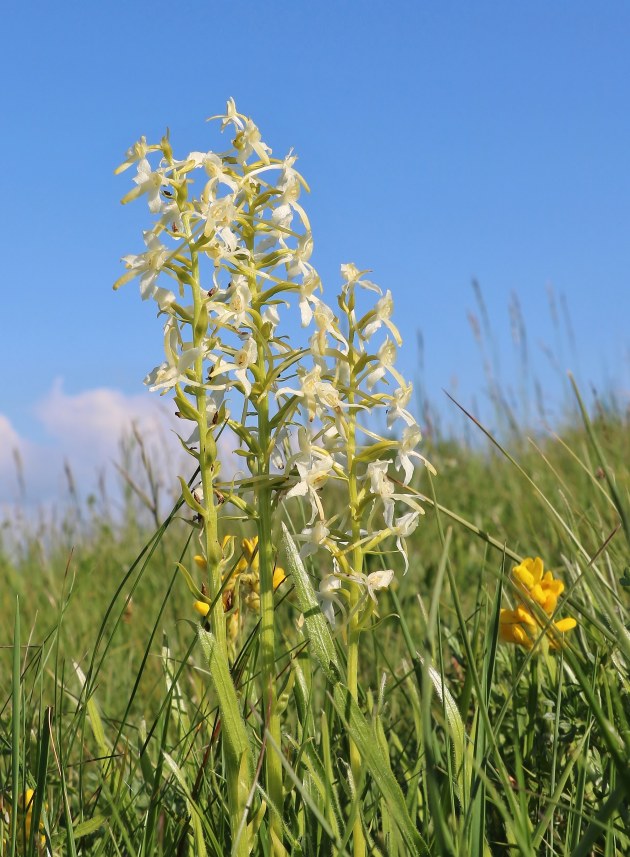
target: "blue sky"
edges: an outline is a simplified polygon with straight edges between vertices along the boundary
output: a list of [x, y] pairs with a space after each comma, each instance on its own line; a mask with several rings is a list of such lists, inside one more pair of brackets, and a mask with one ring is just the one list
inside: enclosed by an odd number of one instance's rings
[[[612, 386], [629, 396], [628, 320], [630, 316], [630, 5], [620, 2], [366, 2], [115, 3], [26, 3], [5, 9], [1, 75], [3, 192], [3, 333], [0, 346], [4, 371], [0, 421], [5, 463], [10, 443], [71, 455], [67, 431], [41, 417], [54, 400], [66, 419], [98, 389], [143, 410], [143, 377], [161, 358], [161, 326], [133, 283], [114, 295], [110, 284], [121, 274], [120, 256], [141, 251], [141, 229], [149, 222], [143, 205], [119, 206], [131, 177], [112, 175], [126, 148], [142, 134], [158, 140], [168, 124], [176, 152], [205, 148], [216, 138], [204, 121], [233, 95], [240, 110], [251, 115], [278, 156], [294, 147], [313, 194], [307, 201], [315, 239], [314, 263], [331, 289], [337, 286], [339, 263], [352, 260], [395, 296], [397, 322], [406, 342], [400, 363], [410, 377], [418, 372], [417, 332], [424, 338], [424, 382], [433, 401], [444, 402], [442, 387], [482, 409], [487, 384], [467, 313], [478, 313], [470, 280], [479, 280], [497, 342], [503, 382], [518, 391], [522, 376], [510, 331], [510, 294], [516, 292], [525, 322], [533, 370], [545, 391], [550, 412], [560, 412], [559, 380], [568, 367], [576, 371], [583, 385]], [[568, 304], [577, 346], [573, 351], [563, 325], [554, 326], [548, 303], [549, 288]], [[543, 349], [555, 354], [556, 369]]]

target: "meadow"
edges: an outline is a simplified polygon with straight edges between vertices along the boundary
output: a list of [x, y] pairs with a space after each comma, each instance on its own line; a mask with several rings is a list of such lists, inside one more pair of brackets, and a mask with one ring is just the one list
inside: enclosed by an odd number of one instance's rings
[[[193, 214], [209, 207], [188, 201], [180, 174], [203, 164], [201, 157], [176, 162], [167, 140], [153, 147], [168, 163], [155, 183], [137, 150], [140, 177], [129, 201], [147, 192], [151, 211], [177, 204], [181, 222], [168, 228], [179, 249], [168, 254], [149, 236], [146, 251], [194, 294], [192, 310], [157, 288], [146, 258], [126, 258], [167, 317], [166, 362], [149, 376], [154, 389], [173, 389], [179, 409], [198, 429], [186, 442], [192, 465], [174, 495], [164, 491], [139, 436], [128, 438], [120, 468], [122, 508], [114, 512], [104, 495], [70, 502], [60, 521], [38, 525], [28, 510], [1, 554], [0, 725], [1, 848], [8, 855], [359, 855], [621, 855], [629, 853], [630, 735], [628, 592], [630, 580], [630, 412], [614, 400], [584, 406], [578, 389], [558, 431], [530, 436], [526, 421], [510, 415], [500, 396], [494, 402], [506, 429], [498, 437], [466, 415], [472, 438], [429, 431], [421, 441], [399, 391], [376, 392], [392, 364], [388, 351], [368, 352], [369, 340], [383, 325], [396, 340], [385, 294], [361, 316], [357, 288], [378, 289], [347, 265], [339, 305], [345, 326], [288, 276], [264, 292], [259, 283], [280, 265], [307, 264], [305, 242], [288, 221], [286, 198], [298, 212], [290, 164], [283, 162], [283, 184], [261, 189], [259, 175], [269, 156], [254, 132], [245, 148], [246, 120], [228, 106], [225, 122], [235, 124], [235, 155], [203, 167], [220, 172], [238, 210], [229, 235], [219, 220], [195, 233]], [[314, 315], [321, 374], [293, 369], [305, 353], [275, 336], [277, 298], [283, 291], [299, 294], [303, 316]], [[241, 238], [258, 266], [236, 302], [213, 304], [222, 289], [234, 296], [234, 281], [200, 292], [199, 255], [239, 270], [245, 257], [234, 250]], [[221, 480], [214, 432], [226, 426], [239, 437], [249, 474], [238, 482]], [[242, 418], [231, 417], [207, 388], [230, 375], [244, 405]], [[399, 434], [388, 434], [367, 416], [380, 407], [403, 418]], [[318, 430], [298, 443], [286, 437], [302, 407]], [[211, 346], [221, 352], [208, 374], [205, 341], [215, 312]], [[281, 468], [269, 452], [271, 435], [285, 454]], [[255, 230], [265, 233], [265, 255], [256, 257]], [[276, 385], [272, 408], [266, 394], [269, 377]]]

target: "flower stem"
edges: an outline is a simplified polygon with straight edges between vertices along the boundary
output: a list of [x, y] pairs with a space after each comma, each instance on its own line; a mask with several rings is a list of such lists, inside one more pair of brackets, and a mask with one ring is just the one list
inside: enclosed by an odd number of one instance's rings
[[[358, 626], [358, 617], [354, 616], [351, 621], [349, 632], [348, 647], [347, 673], [348, 687], [353, 698], [358, 701], [358, 657], [360, 630]], [[362, 827], [361, 813], [359, 809], [356, 815], [353, 827], [353, 857], [365, 857], [366, 851], [366, 843]], [[358, 799], [358, 791], [362, 775], [362, 759], [356, 744], [350, 739], [349, 753], [352, 775]]]
[[[216, 445], [213, 437], [208, 433], [206, 392], [202, 385], [196, 388], [196, 402], [198, 414], [199, 444], [199, 462], [205, 510], [203, 522], [206, 555], [209, 577], [208, 581], [210, 598], [213, 603], [210, 614], [213, 634], [217, 641], [220, 651], [224, 652], [227, 660], [227, 646], [225, 620], [222, 599], [220, 595], [222, 582], [221, 577], [221, 566], [222, 552], [218, 537], [218, 521], [217, 510], [214, 500], [214, 471], [216, 459]], [[200, 281], [198, 256], [191, 246], [191, 266], [194, 313], [193, 328], [193, 347], [201, 347], [207, 331], [202, 323], [204, 304]], [[195, 363], [195, 374], [199, 383], [203, 383], [203, 356], [201, 352]], [[186, 221], [187, 232], [190, 233], [190, 227]]]
[[258, 525], [259, 539], [260, 598], [261, 620], [261, 675], [263, 686], [263, 696], [264, 718], [273, 742], [272, 749], [267, 744], [266, 763], [266, 781], [269, 798], [277, 811], [271, 815], [270, 826], [274, 855], [282, 855], [286, 853], [281, 843], [282, 837], [283, 787], [281, 761], [275, 748], [281, 747], [281, 725], [277, 708], [276, 695], [275, 639], [273, 589], [274, 555], [271, 530], [270, 488], [263, 488], [259, 495], [260, 504]]
[[[361, 517], [359, 509], [357, 464], [356, 457], [356, 410], [351, 407], [348, 414], [346, 451], [347, 455], [349, 500], [352, 522], [352, 539], [355, 547], [352, 553], [353, 574], [360, 575], [363, 570], [363, 549], [361, 543]], [[360, 618], [356, 609], [360, 594], [356, 585], [352, 585], [350, 609], [351, 617], [349, 628], [347, 673], [348, 687], [353, 699], [358, 702], [358, 660], [360, 631]], [[356, 814], [353, 829], [353, 857], [366, 857], [366, 843], [362, 827], [360, 809]], [[351, 768], [355, 789], [359, 788], [362, 772], [362, 760], [358, 747], [350, 738], [349, 752]], [[351, 384], [348, 396], [348, 403], [353, 406], [355, 399], [354, 388], [356, 381], [354, 351], [354, 328], [351, 322], [348, 336]]]
[[[222, 732], [227, 761], [226, 770], [231, 833], [234, 841], [239, 831], [243, 831], [243, 819], [247, 809], [247, 798], [252, 778], [251, 764], [242, 755], [248, 753], [248, 739], [236, 691], [230, 675], [224, 609], [221, 594], [221, 569], [222, 551], [218, 536], [218, 516], [214, 496], [214, 478], [217, 452], [214, 438], [208, 430], [205, 389], [199, 385], [196, 394], [199, 435], [199, 461], [205, 512], [202, 521], [208, 570], [209, 595], [213, 606], [209, 615], [214, 640], [213, 655], [218, 666], [210, 671], [218, 701], [223, 725]], [[203, 323], [205, 315], [204, 301], [200, 281], [198, 255], [191, 247], [191, 268], [194, 309], [193, 336], [194, 347], [201, 347], [207, 332], [207, 323]], [[232, 852], [233, 857], [245, 857], [250, 853], [247, 832], [242, 832]], [[199, 383], [203, 383], [203, 356], [201, 352], [195, 364], [195, 374]], [[191, 237], [189, 223], [184, 220], [189, 241]], [[219, 674], [224, 680], [216, 680]]]
[[[275, 559], [272, 537], [272, 493], [270, 467], [271, 432], [268, 394], [264, 392], [257, 396], [254, 391], [253, 402], [257, 415], [259, 450], [257, 457], [257, 475], [262, 478], [257, 497], [257, 515], [261, 625], [260, 630], [261, 672], [263, 709], [263, 721], [272, 739], [271, 746], [267, 744], [265, 767], [267, 793], [273, 807], [269, 821], [270, 838], [274, 857], [284, 857], [286, 852], [282, 842], [283, 790], [282, 763], [276, 749], [281, 747], [281, 726], [276, 697], [276, 669], [274, 599], [273, 579]], [[266, 364], [271, 361], [261, 318], [259, 314], [260, 323], [256, 324], [257, 358], [257, 372], [259, 379], [264, 379], [272, 367]], [[243, 229], [246, 244], [253, 258], [256, 229], [255, 205], [252, 201], [250, 205], [251, 223], [248, 229]], [[254, 307], [260, 312], [258, 283], [255, 275], [249, 278]]]
[[273, 740], [273, 748], [267, 746], [266, 763], [266, 781], [269, 798], [277, 811], [272, 814], [270, 821], [271, 835], [275, 854], [285, 854], [284, 849], [281, 845], [283, 796], [282, 765], [276, 749], [281, 747], [281, 727], [276, 700], [276, 672], [273, 577], [275, 560], [272, 537], [271, 504], [271, 489], [269, 481], [269, 417], [267, 396], [262, 396], [257, 405], [260, 444], [261, 452], [258, 459], [259, 475], [266, 477], [258, 494], [258, 528], [261, 629], [260, 633], [262, 693], [265, 723]]

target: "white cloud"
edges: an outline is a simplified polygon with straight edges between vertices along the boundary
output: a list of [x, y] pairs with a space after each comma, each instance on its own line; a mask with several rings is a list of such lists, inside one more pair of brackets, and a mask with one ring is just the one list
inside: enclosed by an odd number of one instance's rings
[[[100, 500], [94, 514], [106, 507], [116, 520], [124, 508], [121, 502], [123, 479], [114, 464], [120, 465], [138, 487], [150, 494], [146, 471], [142, 463], [138, 437], [147, 455], [160, 498], [158, 514], [164, 516], [179, 493], [178, 475], [191, 478], [197, 464], [182, 448], [176, 433], [189, 437], [193, 425], [175, 418], [173, 398], [149, 394], [127, 395], [119, 390], [108, 388], [89, 389], [75, 394], [65, 391], [62, 380], [56, 380], [48, 393], [32, 406], [31, 435], [22, 436], [6, 415], [0, 414], [0, 524], [16, 543], [20, 543], [22, 533], [30, 536], [40, 520], [45, 528], [72, 513], [70, 479], [80, 503], [79, 517], [88, 519], [90, 515], [84, 505], [90, 493]], [[232, 454], [234, 436], [225, 431], [219, 442], [219, 453], [223, 461], [222, 478], [227, 479], [243, 466], [242, 459]]]
[[61, 380], [57, 379], [54, 383], [51, 391], [35, 407], [35, 412], [46, 429], [53, 435], [59, 438], [71, 438], [83, 440], [98, 437], [102, 439], [113, 433], [119, 433], [139, 411], [145, 412], [154, 405], [149, 397], [139, 396], [127, 396], [120, 391], [104, 388], [88, 390], [74, 395], [66, 393]]
[[101, 474], [113, 471], [113, 462], [121, 462], [121, 437], [130, 436], [134, 424], [148, 452], [163, 486], [175, 486], [177, 474], [191, 472], [192, 459], [185, 455], [173, 430], [181, 430], [184, 426], [174, 417], [172, 401], [149, 395], [127, 395], [116, 389], [100, 388], [72, 394], [65, 391], [61, 380], [57, 380], [48, 394], [34, 405], [33, 434], [38, 440], [21, 436], [6, 415], [0, 414], [0, 503], [13, 504], [21, 500], [16, 457], [21, 462], [27, 503], [41, 504], [67, 497], [68, 483], [64, 473], [64, 463], [68, 463], [81, 496], [94, 490]]
[[88, 453], [96, 460], [115, 456], [121, 436], [136, 423], [142, 435], [148, 438], [163, 438], [168, 429], [176, 428], [172, 402], [148, 394], [126, 395], [118, 390], [103, 388], [92, 389], [76, 394], [69, 394], [64, 391], [62, 381], [56, 380], [49, 394], [35, 406], [35, 413], [46, 432], [60, 447], [82, 455]]
[[0, 499], [2, 499], [8, 483], [12, 483], [16, 492], [18, 489], [19, 481], [21, 477], [21, 468], [29, 453], [28, 444], [19, 434], [6, 416], [0, 413]]

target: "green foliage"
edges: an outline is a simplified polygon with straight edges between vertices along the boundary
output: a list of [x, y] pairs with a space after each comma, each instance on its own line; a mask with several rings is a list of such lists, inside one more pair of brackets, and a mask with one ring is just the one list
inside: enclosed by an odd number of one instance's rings
[[[300, 626], [297, 597], [285, 584], [276, 594], [278, 704], [283, 706], [283, 745], [249, 743], [258, 774], [264, 753], [281, 753], [283, 776], [282, 830], [287, 853], [294, 855], [351, 854], [355, 822], [359, 818], [369, 853], [382, 854], [620, 854], [630, 851], [628, 829], [630, 732], [628, 593], [624, 587], [630, 553], [621, 511], [627, 507], [630, 487], [627, 414], [600, 413], [552, 438], [514, 442], [509, 451], [517, 466], [496, 451], [436, 443], [430, 454], [441, 474], [425, 525], [408, 539], [410, 569], [379, 602], [382, 622], [364, 638], [356, 704], [343, 686], [345, 648], [337, 644], [333, 659], [340, 663], [340, 682], [331, 686], [310, 651], [307, 626]], [[152, 536], [147, 518], [132, 504], [123, 527], [103, 517], [74, 537], [71, 551], [62, 528], [52, 528], [2, 556], [1, 606], [5, 617], [0, 644], [0, 765], [4, 853], [43, 854], [43, 836], [54, 854], [109, 855], [226, 854], [230, 848], [230, 818], [223, 785], [226, 758], [221, 724], [187, 591], [178, 577], [177, 561], [191, 565], [190, 526], [176, 514]], [[497, 642], [499, 609], [511, 595], [510, 570], [518, 556], [540, 555], [567, 584], [565, 610], [580, 622], [561, 650], [529, 652]], [[256, 683], [259, 655], [254, 618], [238, 640], [231, 671], [246, 722], [264, 717]], [[266, 854], [271, 811], [258, 775], [242, 827], [256, 854]], [[350, 737], [365, 760], [361, 779], [356, 781], [345, 761]], [[29, 816], [19, 798], [28, 787], [36, 791]]]

